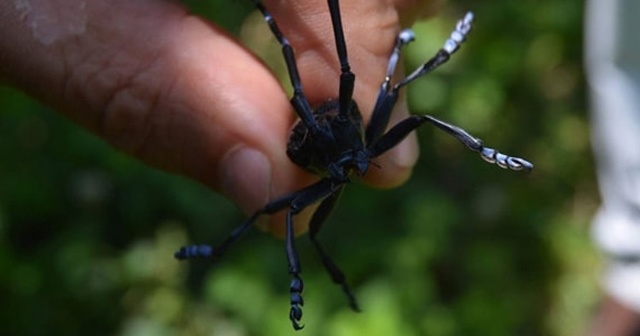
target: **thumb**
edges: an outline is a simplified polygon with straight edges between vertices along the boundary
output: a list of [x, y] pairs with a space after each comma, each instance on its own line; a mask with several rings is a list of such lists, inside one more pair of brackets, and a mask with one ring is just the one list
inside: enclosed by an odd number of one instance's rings
[[293, 120], [289, 102], [279, 83], [260, 61], [221, 30], [188, 13], [185, 8], [176, 2], [147, 0], [136, 1], [114, 0], [94, 0], [78, 6], [75, 0], [36, 1], [30, 7], [0, 6], [0, 65], [0, 78], [52, 106], [118, 148], [153, 166], [190, 177], [228, 196], [247, 212], [254, 211], [271, 199], [300, 188], [312, 180], [288, 160], [285, 153], [288, 131]]

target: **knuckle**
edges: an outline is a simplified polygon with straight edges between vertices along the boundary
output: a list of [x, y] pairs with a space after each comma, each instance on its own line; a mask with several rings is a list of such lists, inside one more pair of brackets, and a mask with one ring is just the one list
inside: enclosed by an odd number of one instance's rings
[[162, 6], [148, 7], [139, 4], [113, 9], [117, 13], [122, 14], [115, 23], [112, 15], [97, 18], [86, 31], [60, 45], [59, 51], [61, 55], [55, 59], [61, 64], [61, 85], [51, 89], [56, 90], [54, 100], [72, 119], [105, 139], [116, 147], [129, 153], [144, 150], [149, 136], [159, 126], [156, 116], [172, 110], [161, 107], [168, 102], [167, 96], [173, 89], [176, 79], [170, 76], [176, 73], [173, 49], [176, 40], [183, 37], [185, 20], [189, 15], [184, 6], [167, 2]]
[[154, 126], [154, 118], [158, 112], [161, 99], [163, 95], [160, 87], [154, 84], [153, 75], [147, 71], [142, 71], [134, 74], [118, 85], [111, 88], [110, 94], [102, 107], [100, 114], [100, 132], [115, 146], [129, 153], [137, 153], [143, 150], [149, 138], [152, 134]]
[[79, 122], [104, 138], [113, 145], [119, 149], [135, 155], [144, 150], [148, 139], [152, 134], [154, 127], [154, 119], [160, 110], [161, 102], [171, 87], [163, 82], [158, 60], [146, 62], [125, 53], [114, 52], [110, 55], [105, 54], [84, 60], [76, 67], [67, 73], [64, 88], [64, 100], [73, 101], [77, 108], [88, 112], [80, 111], [78, 116]]

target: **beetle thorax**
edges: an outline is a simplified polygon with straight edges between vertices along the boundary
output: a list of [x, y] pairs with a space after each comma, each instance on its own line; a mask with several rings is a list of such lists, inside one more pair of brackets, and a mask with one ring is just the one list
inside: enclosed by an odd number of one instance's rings
[[288, 142], [287, 154], [292, 161], [306, 170], [319, 175], [328, 175], [339, 180], [344, 179], [353, 174], [364, 175], [368, 169], [369, 157], [365, 148], [363, 134], [362, 118], [355, 102], [353, 101], [347, 115], [339, 113], [337, 101], [330, 100], [317, 107], [314, 111], [314, 116], [320, 131], [314, 134], [299, 120], [294, 126]]

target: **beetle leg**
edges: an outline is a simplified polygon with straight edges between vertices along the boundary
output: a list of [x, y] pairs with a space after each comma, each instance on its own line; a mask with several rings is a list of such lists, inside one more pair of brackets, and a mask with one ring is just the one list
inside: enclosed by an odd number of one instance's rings
[[291, 203], [304, 189], [303, 190], [281, 197], [267, 204], [261, 209], [257, 211], [240, 225], [234, 229], [224, 241], [214, 248], [209, 245], [192, 245], [181, 247], [174, 255], [176, 259], [183, 260], [197, 258], [210, 258], [217, 259], [223, 255], [229, 247], [249, 229], [260, 215], [268, 215], [273, 214], [288, 207]]
[[330, 197], [341, 190], [345, 182], [341, 181], [337, 182], [329, 178], [325, 178], [303, 189], [280, 198], [269, 203], [261, 209], [257, 211], [242, 224], [232, 231], [230, 235], [219, 245], [215, 249], [208, 245], [191, 245], [180, 248], [175, 254], [176, 258], [182, 260], [197, 258], [219, 258], [242, 234], [248, 230], [259, 216], [265, 214], [272, 214], [289, 207], [286, 219], [286, 231], [285, 248], [289, 273], [293, 276], [290, 286], [291, 300], [290, 319], [295, 330], [304, 328], [299, 323], [302, 317], [303, 297], [302, 299], [303, 282], [300, 276], [301, 268], [295, 245], [295, 234], [293, 228], [293, 216], [317, 201]]
[[435, 55], [400, 82], [395, 85], [394, 86], [393, 90], [397, 91], [402, 87], [408, 84], [412, 81], [434, 70], [441, 65], [447, 62], [450, 58], [459, 48], [466, 39], [471, 30], [474, 16], [472, 12], [467, 12], [464, 18], [460, 19], [457, 23], [449, 38], [445, 42], [441, 49]]
[[296, 63], [293, 49], [289, 42], [284, 36], [280, 30], [275, 20], [260, 1], [254, 0], [255, 6], [259, 9], [270, 28], [273, 34], [282, 47], [283, 54], [292, 86], [294, 91], [291, 99], [291, 103], [298, 116], [309, 130], [313, 133], [317, 133], [319, 129], [317, 122], [313, 116], [313, 111], [303, 91], [302, 84]]
[[403, 30], [398, 36], [396, 42], [396, 46], [390, 57], [385, 78], [381, 86], [372, 115], [370, 122], [367, 126], [365, 139], [367, 146], [372, 147], [379, 139], [388, 125], [388, 122], [394, 106], [398, 98], [399, 89], [416, 79], [432, 71], [449, 60], [451, 55], [455, 53], [471, 31], [473, 19], [473, 14], [468, 12], [465, 17], [458, 21], [450, 36], [434, 56], [401, 81], [391, 87], [390, 82], [397, 63], [399, 58], [400, 49], [414, 39], [413, 33], [409, 30]]
[[369, 148], [370, 156], [374, 157], [378, 156], [397, 145], [401, 141], [412, 131], [424, 124], [426, 122], [433, 124], [439, 129], [453, 136], [466, 146], [470, 150], [480, 153], [482, 158], [489, 163], [494, 163], [504, 169], [531, 171], [533, 168], [533, 164], [521, 158], [514, 157], [503, 154], [492, 148], [485, 147], [480, 139], [474, 137], [461, 128], [447, 123], [428, 115], [422, 116], [411, 116], [400, 122], [387, 132], [373, 147]]
[[333, 282], [341, 287], [347, 297], [350, 307], [355, 311], [360, 311], [355, 297], [347, 284], [345, 275], [326, 253], [316, 238], [316, 236], [327, 217], [329, 216], [336, 204], [343, 189], [342, 185], [340, 188], [323, 200], [319, 207], [312, 216], [309, 227], [309, 236], [317, 251], [325, 268], [331, 277]]
[[287, 214], [286, 221], [286, 237], [285, 242], [288, 266], [288, 270], [292, 277], [292, 280], [290, 284], [290, 291], [291, 295], [290, 300], [291, 307], [290, 310], [289, 317], [295, 330], [300, 330], [305, 326], [298, 324], [302, 317], [302, 307], [304, 303], [302, 296], [303, 286], [303, 282], [300, 276], [301, 268], [297, 251], [295, 247], [295, 235], [293, 227], [293, 220], [294, 210], [290, 210]]
[[334, 35], [338, 57], [341, 69], [339, 93], [339, 110], [341, 114], [346, 115], [349, 109], [352, 100], [355, 78], [354, 73], [350, 70], [350, 66], [348, 60], [346, 44], [344, 35], [339, 6], [339, 1], [335, 0], [329, 0], [328, 2]]
[[329, 178], [325, 178], [298, 193], [295, 198], [291, 203], [290, 209], [287, 213], [286, 224], [286, 230], [285, 249], [287, 257], [288, 266], [288, 270], [292, 277], [290, 288], [291, 297], [290, 299], [291, 307], [289, 316], [293, 326], [297, 330], [304, 328], [299, 323], [302, 317], [302, 310], [303, 300], [302, 296], [303, 286], [303, 282], [300, 276], [301, 268], [297, 251], [295, 247], [295, 235], [293, 227], [293, 216], [297, 214], [308, 206], [337, 192], [341, 189], [345, 182], [337, 182]]
[[[306, 199], [310, 199], [309, 194], [318, 194], [319, 191], [327, 190], [331, 190], [329, 179], [323, 179], [323, 180], [297, 191], [281, 197], [269, 203], [254, 213], [244, 222], [233, 230], [224, 241], [214, 248], [209, 245], [191, 245], [182, 247], [174, 254], [175, 258], [182, 260], [197, 258], [212, 258], [216, 259], [222, 256], [226, 250], [252, 226], [257, 218], [261, 215], [271, 215], [288, 207], [292, 207], [295, 202], [301, 198]], [[323, 196], [316, 196], [315, 201], [325, 197], [328, 192], [324, 192]]]
[[366, 131], [365, 141], [367, 145], [371, 144], [378, 140], [385, 130], [388, 125], [389, 119], [398, 97], [397, 91], [391, 91], [390, 83], [400, 57], [401, 48], [415, 39], [414, 34], [410, 29], [406, 29], [400, 32], [396, 40], [396, 44], [392, 53], [389, 58], [386, 74], [380, 88], [372, 114], [371, 118], [367, 126]]

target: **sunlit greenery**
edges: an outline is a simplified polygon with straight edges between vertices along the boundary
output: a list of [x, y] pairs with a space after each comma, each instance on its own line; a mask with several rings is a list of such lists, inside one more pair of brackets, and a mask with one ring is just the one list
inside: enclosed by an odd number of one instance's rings
[[[305, 236], [298, 242], [304, 266], [306, 328], [299, 335], [560, 335], [581, 335], [598, 295], [599, 258], [589, 239], [588, 224], [598, 204], [589, 140], [586, 100], [581, 60], [582, 2], [577, 0], [517, 1], [461, 1], [447, 1], [440, 16], [414, 25], [418, 40], [406, 50], [406, 68], [415, 68], [436, 50], [448, 34], [456, 19], [469, 9], [476, 13], [477, 23], [469, 41], [449, 65], [409, 86], [408, 97], [413, 113], [429, 113], [462, 126], [493, 147], [528, 158], [537, 165], [532, 175], [504, 171], [485, 163], [449, 137], [428, 127], [419, 131], [422, 154], [411, 180], [400, 188], [381, 192], [357, 184], [348, 188], [320, 238], [348, 276], [364, 311], [358, 314], [349, 311], [341, 291], [330, 282]], [[282, 241], [255, 231], [248, 235], [216, 266], [205, 262], [179, 263], [171, 256], [176, 248], [188, 242], [216, 242], [244, 218], [230, 202], [193, 182], [153, 170], [116, 151], [47, 108], [9, 88], [0, 88], [0, 330], [6, 335], [293, 335], [288, 318], [289, 283]], [[248, 1], [215, 1], [188, 1], [191, 7], [244, 39], [283, 75], [279, 49]]]

